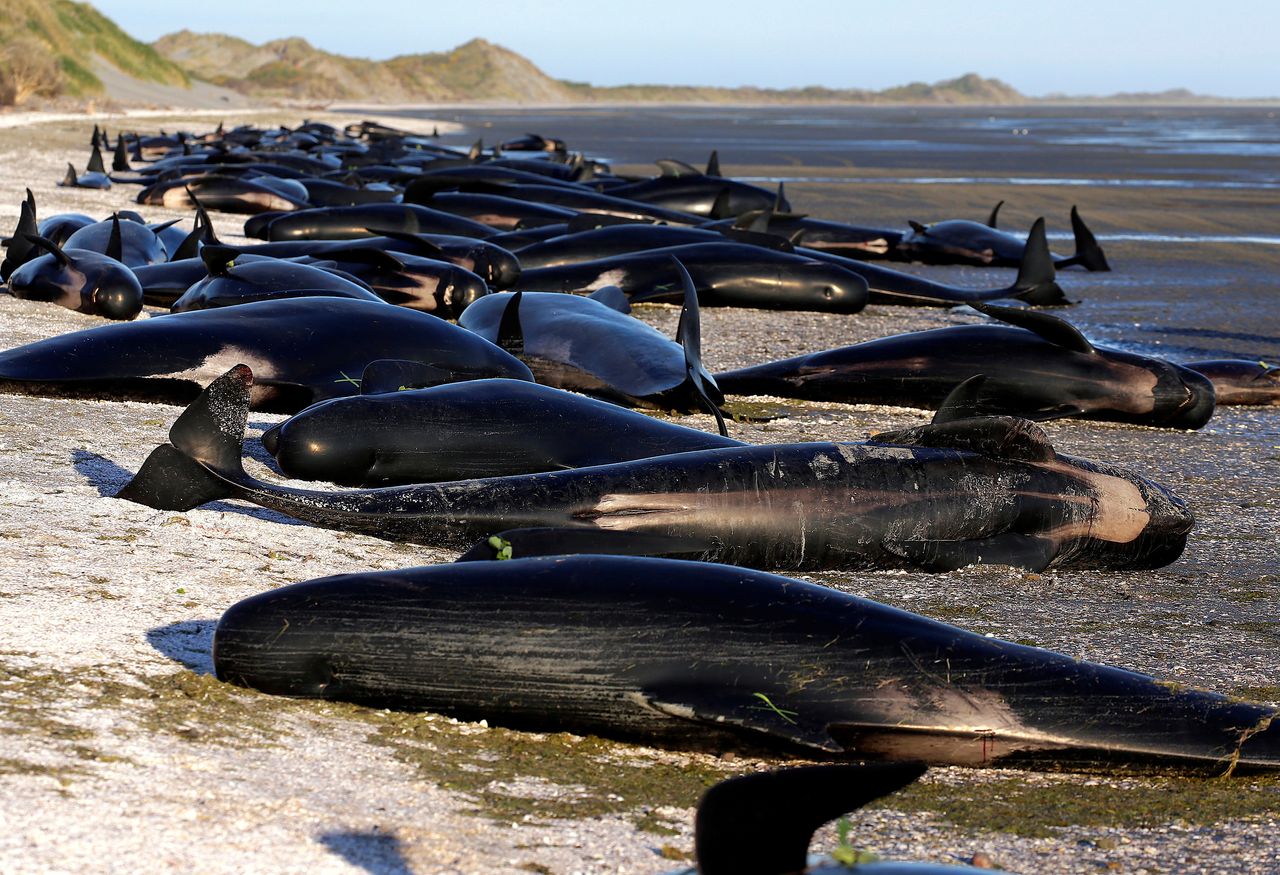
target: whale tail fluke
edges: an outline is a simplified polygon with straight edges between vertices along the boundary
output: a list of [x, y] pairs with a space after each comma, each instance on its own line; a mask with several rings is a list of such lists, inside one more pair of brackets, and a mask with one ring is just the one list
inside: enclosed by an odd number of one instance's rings
[[719, 783], [707, 791], [698, 805], [695, 823], [695, 855], [698, 872], [708, 875], [749, 872], [771, 875], [807, 870], [807, 851], [815, 831], [827, 822], [914, 783], [927, 770], [923, 764], [910, 762], [889, 764], [847, 764], [811, 766], [744, 775]]
[[28, 198], [20, 205], [20, 216], [14, 233], [3, 241], [6, 250], [4, 259], [0, 264], [0, 282], [7, 282], [12, 272], [38, 254], [37, 248], [30, 238], [38, 235], [38, 228], [33, 197], [28, 188]]
[[208, 386], [176, 420], [169, 433], [170, 442], [156, 448], [131, 480], [115, 496], [162, 510], [182, 511], [237, 494], [235, 486], [214, 472], [244, 475], [241, 459], [244, 433], [248, 417], [252, 374], [247, 365], [238, 365]]
[[1093, 272], [1107, 272], [1111, 270], [1104, 253], [1093, 234], [1080, 216], [1077, 207], [1073, 205], [1070, 214], [1072, 227], [1075, 243], [1075, 254], [1068, 260], [1060, 263], [1061, 265], [1072, 264], [1078, 264]]
[[1056, 275], [1052, 255], [1048, 246], [1044, 218], [1038, 218], [1033, 225], [1027, 239], [1015, 282], [1009, 291], [1011, 296], [1019, 299], [1033, 306], [1063, 306], [1071, 304], [1056, 281]]
[[1005, 201], [1001, 200], [995, 204], [986, 221], [987, 226], [993, 229], [997, 229], [998, 214]]

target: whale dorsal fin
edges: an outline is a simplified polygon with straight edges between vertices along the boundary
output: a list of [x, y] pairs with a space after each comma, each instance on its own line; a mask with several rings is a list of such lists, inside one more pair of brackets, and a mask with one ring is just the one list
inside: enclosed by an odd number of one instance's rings
[[[927, 771], [923, 763], [895, 763], [818, 765], [749, 774], [724, 781], [707, 790], [699, 803], [695, 820], [694, 854], [699, 873], [783, 873], [805, 871], [808, 848], [817, 829], [829, 821], [911, 784]], [[759, 841], [767, 834], [768, 842]]]
[[24, 234], [25, 239], [34, 246], [45, 249], [48, 252], [53, 255], [58, 264], [64, 266], [69, 263], [69, 258], [59, 246], [47, 238], [36, 234]]
[[780, 181], [778, 187], [773, 208], [773, 212], [778, 213], [783, 213], [787, 212], [787, 201], [785, 195], [785, 186], [784, 182]]
[[714, 417], [720, 434], [728, 437], [727, 427], [719, 406], [725, 399], [714, 379], [703, 365], [701, 358], [699, 304], [696, 288], [687, 270], [678, 258], [672, 257], [672, 261], [680, 276], [684, 294], [683, 304], [675, 340], [681, 345], [684, 355], [686, 376], [704, 405]]
[[519, 310], [522, 299], [523, 291], [516, 291], [509, 299], [503, 311], [495, 342], [500, 347], [514, 356], [518, 356], [524, 352], [524, 338], [519, 316]]
[[629, 299], [621, 289], [613, 285], [605, 285], [591, 293], [587, 297], [623, 314], [631, 314]]
[[928, 230], [927, 226], [916, 221], [912, 220], [908, 220], [908, 224], [916, 234], [926, 234]]
[[1031, 331], [1053, 344], [1062, 348], [1085, 354], [1096, 354], [1096, 349], [1076, 327], [1064, 319], [1042, 312], [1026, 309], [994, 305], [987, 303], [973, 303], [972, 307], [985, 315], [1011, 325]]
[[730, 206], [731, 194], [729, 188], [725, 187], [719, 191], [714, 201], [710, 210], [709, 217], [713, 219], [725, 219], [734, 217]]
[[86, 168], [86, 172], [93, 172], [105, 174], [106, 170], [100, 148], [95, 141], [89, 161]]
[[932, 424], [877, 434], [871, 438], [870, 443], [964, 450], [993, 458], [1036, 462], [1054, 460], [1056, 454], [1047, 436], [1041, 428], [1029, 420], [1008, 416], [984, 416], [953, 420], [940, 424]]
[[701, 176], [702, 172], [685, 162], [676, 159], [665, 158], [655, 161], [661, 172], [661, 176], [670, 177]]
[[722, 175], [719, 161], [718, 150], [713, 150], [710, 155], [708, 161], [704, 175], [711, 177], [721, 177]]
[[108, 257], [121, 262], [123, 258], [123, 246], [120, 225], [120, 217], [118, 213], [112, 213], [112, 228], [106, 248], [105, 253]]
[[124, 140], [123, 134], [118, 131], [113, 159], [112, 170], [116, 172], [131, 172], [132, 168], [129, 162]]
[[993, 229], [997, 228], [998, 213], [1005, 202], [1004, 200], [1000, 200], [995, 205], [991, 211], [986, 222], [987, 226]]
[[73, 165], [69, 162], [67, 166], [67, 170], [62, 181], [58, 184], [61, 186], [68, 187], [76, 186], [78, 182], [78, 177]]
[[985, 374], [977, 374], [956, 385], [943, 401], [931, 421], [931, 425], [938, 425], [957, 420], [970, 418], [981, 415], [979, 410], [978, 397], [980, 390], [986, 379]]
[[200, 251], [200, 257], [204, 262], [210, 276], [225, 276], [230, 268], [234, 266], [234, 259], [242, 253], [237, 248], [220, 244], [206, 244]]
[[96, 146], [99, 141], [100, 135], [100, 128], [98, 124], [95, 124], [91, 136], [91, 146]]
[[475, 162], [479, 160], [483, 152], [483, 139], [478, 139], [471, 147], [467, 156], [470, 161]]

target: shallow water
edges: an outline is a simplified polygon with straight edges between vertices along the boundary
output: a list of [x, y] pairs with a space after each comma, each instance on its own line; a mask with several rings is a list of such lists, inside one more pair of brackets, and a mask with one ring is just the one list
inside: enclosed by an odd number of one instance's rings
[[[533, 130], [553, 134], [588, 154], [606, 156], [626, 172], [649, 173], [652, 159], [672, 156], [700, 167], [714, 147], [727, 174], [768, 187], [784, 181], [794, 209], [816, 217], [905, 231], [908, 219], [985, 218], [995, 200], [1006, 199], [1000, 226], [1016, 231], [1027, 228], [1034, 217], [1045, 215], [1055, 252], [1070, 254], [1069, 207], [1076, 203], [1111, 258], [1113, 273], [1061, 272], [1059, 282], [1078, 306], [1060, 312], [1096, 340], [1178, 360], [1213, 357], [1280, 358], [1280, 320], [1277, 316], [1280, 168], [1272, 154], [1280, 144], [1280, 118], [1275, 108], [1127, 108], [649, 107], [588, 109], [456, 110], [447, 114], [469, 126], [451, 142], [469, 143], [480, 137], [490, 144]], [[992, 287], [1008, 285], [1009, 269], [945, 268], [905, 265], [902, 269], [959, 285]]]
[[658, 157], [674, 157], [697, 164], [714, 148], [738, 164], [879, 169], [930, 168], [945, 176], [984, 165], [1000, 169], [998, 176], [1049, 175], [1058, 179], [1107, 178], [1128, 180], [1151, 179], [1147, 184], [1203, 183], [1280, 186], [1276, 157], [1280, 155], [1280, 112], [1273, 107], [1175, 108], [1128, 107], [821, 107], [652, 107], [504, 110], [453, 110], [447, 114], [491, 142], [534, 130], [553, 132], [577, 148], [622, 164], [645, 164]]

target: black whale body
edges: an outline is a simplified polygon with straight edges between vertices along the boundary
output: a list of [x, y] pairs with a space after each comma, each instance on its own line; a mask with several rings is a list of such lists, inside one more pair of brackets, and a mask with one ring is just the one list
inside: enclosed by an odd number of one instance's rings
[[1114, 466], [1057, 455], [1040, 429], [1027, 421], [1002, 418], [966, 419], [884, 435], [865, 445], [821, 443], [714, 449], [566, 471], [337, 493], [287, 488], [256, 479], [245, 472], [240, 458], [253, 376], [242, 364], [215, 381], [175, 422], [168, 442], [157, 448], [118, 496], [160, 509], [186, 510], [220, 498], [237, 497], [322, 526], [435, 545], [463, 547], [499, 530], [553, 527], [606, 538], [620, 533], [681, 543], [677, 554], [762, 568], [902, 567], [944, 571], [981, 561], [1022, 567], [1149, 568], [1171, 563], [1181, 552], [1194, 519], [1178, 499], [1158, 485]]
[[[903, 272], [842, 256], [835, 251], [787, 245], [784, 239], [767, 235], [748, 235], [745, 239], [726, 239], [725, 234], [706, 226], [697, 228], [632, 224], [613, 226], [565, 234], [519, 247], [515, 250], [524, 269], [536, 277], [559, 278], [561, 274], [549, 269], [558, 268], [567, 271], [575, 266], [630, 254], [644, 254], [647, 250], [695, 244], [751, 245], [759, 249], [766, 240], [783, 255], [789, 254], [814, 261], [823, 261], [860, 276], [868, 287], [868, 302], [914, 306], [947, 306], [1005, 298], [1019, 298], [1033, 305], [1057, 305], [1068, 303], [1056, 283], [1046, 247], [1032, 246], [1025, 268], [1012, 286], [998, 289], [977, 289], [953, 286]], [[548, 273], [532, 273], [539, 268], [548, 268]]]
[[693, 279], [700, 306], [735, 306], [848, 313], [859, 312], [867, 303], [867, 282], [847, 269], [814, 259], [752, 245], [732, 242], [710, 242], [675, 246], [602, 258], [580, 263], [522, 271], [517, 288], [535, 291], [590, 292], [611, 284], [621, 289], [632, 302], [680, 300], [683, 296], [682, 282], [671, 261], [677, 257]]
[[135, 398], [185, 403], [196, 397], [207, 380], [226, 370], [226, 357], [254, 360], [263, 380], [253, 399], [254, 408], [293, 413], [314, 402], [358, 393], [360, 375], [370, 362], [380, 359], [402, 359], [458, 370], [468, 375], [533, 379], [521, 362], [484, 340], [437, 317], [382, 303], [329, 298], [297, 298], [171, 315], [68, 333], [0, 353], [0, 391], [107, 398]]
[[[932, 264], [971, 264], [981, 266], [1017, 266], [1024, 256], [1025, 240], [995, 227], [995, 218], [1002, 201], [993, 211], [987, 223], [960, 219], [948, 220], [927, 225], [912, 223], [912, 233], [904, 234], [889, 254], [894, 260], [919, 261]], [[1076, 249], [1072, 256], [1053, 256], [1054, 266], [1059, 269], [1079, 265], [1090, 271], [1111, 271], [1105, 255], [1092, 233], [1080, 216], [1077, 208], [1073, 206], [1070, 214]]]
[[1146, 356], [1091, 345], [1071, 324], [1048, 314], [978, 304], [980, 311], [1013, 324], [962, 325], [903, 334], [717, 374], [715, 379], [722, 390], [730, 394], [765, 395], [847, 403], [889, 404], [937, 409], [958, 383], [979, 374], [986, 375], [973, 412], [986, 415], [1013, 415], [1036, 419], [1073, 417], [1192, 429], [1205, 425], [1215, 409], [1215, 391], [1209, 380], [1190, 368]]
[[1280, 724], [1273, 709], [1157, 681], [1151, 677], [981, 635], [811, 583], [724, 566], [647, 558], [582, 555], [471, 563], [335, 576], [270, 590], [227, 609], [214, 632], [213, 659], [218, 678], [273, 694], [350, 701], [376, 707], [431, 711], [525, 728], [605, 734], [704, 749], [725, 743], [725, 734], [804, 749], [812, 754], [983, 766], [1156, 764], [1217, 772], [1280, 768]]
[[[704, 387], [711, 397], [705, 400], [689, 375], [689, 361], [679, 332], [674, 342], [643, 322], [628, 315], [629, 307], [620, 291], [608, 287], [586, 297], [559, 293], [507, 292], [489, 295], [466, 308], [457, 324], [512, 352], [530, 367], [538, 383], [566, 390], [580, 392], [621, 405], [688, 412], [704, 411], [708, 402], [719, 405], [724, 399], [709, 374], [700, 373]], [[687, 296], [696, 307], [696, 293]], [[690, 317], [686, 308], [681, 324]], [[700, 358], [700, 350], [693, 350], [694, 358]]]
[[577, 468], [710, 448], [740, 446], [741, 442], [653, 418], [609, 403], [526, 381], [485, 378], [431, 387], [333, 399], [309, 407], [263, 434], [263, 443], [287, 476], [354, 486], [378, 486], [458, 480]]

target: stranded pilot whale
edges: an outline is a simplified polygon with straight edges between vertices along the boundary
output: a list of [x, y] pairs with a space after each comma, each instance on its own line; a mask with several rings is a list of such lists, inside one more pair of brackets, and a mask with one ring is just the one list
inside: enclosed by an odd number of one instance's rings
[[349, 701], [374, 707], [432, 711], [530, 729], [592, 733], [704, 749], [721, 746], [731, 737], [832, 757], [848, 756], [969, 766], [1100, 767], [1127, 764], [1219, 773], [1280, 769], [1280, 722], [1275, 709], [1158, 681], [1152, 677], [978, 634], [813, 583], [720, 565], [648, 558], [576, 555], [458, 564], [333, 576], [267, 591], [229, 607], [214, 631], [213, 662], [218, 678], [270, 694]]
[[314, 402], [358, 393], [361, 373], [371, 361], [390, 358], [416, 361], [457, 375], [533, 379], [527, 367], [498, 347], [437, 317], [388, 304], [335, 298], [299, 298], [268, 301], [170, 315], [68, 333], [0, 353], [0, 391], [100, 398], [118, 398], [185, 403], [199, 395], [201, 386], [229, 366], [226, 359], [254, 361], [263, 378], [253, 394], [254, 409], [293, 413]]
[[[741, 442], [654, 418], [615, 405], [536, 383], [505, 379], [472, 380], [418, 389], [399, 389], [406, 374], [418, 370], [411, 363], [375, 362], [364, 372], [365, 394], [317, 403], [265, 432], [261, 441], [287, 476], [353, 486], [379, 486], [469, 479], [585, 467], [647, 457], [721, 447], [742, 446]], [[393, 378], [389, 384], [377, 386], [380, 371]]]
[[988, 415], [1014, 415], [1038, 420], [1072, 417], [1188, 429], [1201, 428], [1215, 410], [1215, 387], [1196, 370], [1151, 357], [1094, 346], [1071, 323], [1046, 313], [975, 303], [973, 308], [1006, 324], [961, 325], [903, 334], [744, 368], [715, 376], [722, 390], [730, 394], [765, 395], [847, 403], [868, 403], [937, 408], [957, 384], [980, 373], [986, 376], [973, 401], [973, 412]]
[[857, 313], [867, 305], [868, 285], [862, 277], [845, 268], [816, 259], [731, 241], [688, 244], [607, 257], [579, 263], [523, 271], [516, 286], [522, 290], [576, 292], [587, 292], [611, 285], [619, 287], [632, 302], [675, 301], [682, 299], [682, 279], [671, 260], [678, 259], [693, 279], [701, 306], [734, 306], [846, 313]]
[[187, 510], [221, 498], [240, 498], [322, 526], [435, 545], [463, 547], [500, 529], [567, 528], [584, 535], [630, 534], [679, 542], [678, 555], [764, 568], [897, 567], [944, 571], [978, 562], [1024, 567], [1153, 568], [1172, 562], [1181, 553], [1194, 520], [1183, 504], [1165, 489], [1119, 467], [1058, 455], [1037, 425], [1009, 418], [963, 419], [891, 433], [864, 444], [821, 443], [713, 449], [567, 471], [334, 493], [288, 488], [253, 478], [242, 467], [241, 454], [253, 376], [242, 364], [217, 379], [184, 413], [118, 496], [159, 509]]
[[110, 255], [73, 248], [63, 249], [44, 237], [27, 235], [34, 247], [46, 249], [46, 253], [22, 264], [8, 279], [8, 290], [13, 296], [24, 299], [54, 302], [73, 310], [117, 320], [132, 320], [141, 312], [144, 300], [142, 286], [128, 267]]
[[690, 412], [707, 409], [716, 419], [721, 434], [727, 434], [720, 408], [724, 396], [701, 362], [700, 324], [697, 292], [684, 266], [673, 258], [673, 266], [683, 288], [683, 303], [674, 343], [649, 326], [629, 316], [630, 307], [624, 294], [615, 287], [605, 287], [586, 297], [557, 293], [515, 292], [489, 296], [469, 306], [457, 323], [516, 355], [528, 364], [538, 382], [595, 396], [624, 405]]
[[[902, 260], [913, 260], [934, 264], [972, 264], [982, 266], [1017, 266], [1022, 258], [1026, 241], [1014, 235], [996, 228], [996, 218], [1002, 201], [995, 206], [986, 224], [967, 220], [949, 220], [927, 225], [911, 221], [912, 232], [903, 236], [891, 252], [892, 257]], [[1076, 251], [1071, 257], [1052, 256], [1056, 269], [1079, 265], [1090, 271], [1111, 271], [1104, 252], [1091, 231], [1080, 216], [1077, 207], [1073, 205], [1070, 214]]]
[[1186, 363], [1186, 367], [1207, 377], [1213, 384], [1218, 405], [1280, 405], [1280, 367], [1263, 361], [1231, 359], [1202, 361]]

